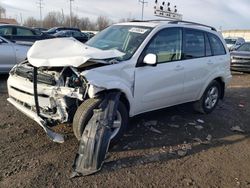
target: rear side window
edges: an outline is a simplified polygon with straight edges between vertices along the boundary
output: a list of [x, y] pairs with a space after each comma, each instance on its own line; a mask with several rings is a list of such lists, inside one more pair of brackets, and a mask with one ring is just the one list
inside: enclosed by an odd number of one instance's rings
[[189, 29], [185, 29], [184, 36], [184, 59], [188, 59], [204, 57], [206, 56], [205, 51], [205, 39], [204, 34], [202, 31]]
[[30, 30], [23, 28], [17, 28], [16, 33], [17, 36], [34, 36], [34, 33]]
[[4, 27], [0, 28], [0, 35], [12, 35], [12, 28], [10, 27]]
[[211, 46], [212, 47], [213, 55], [222, 55], [226, 54], [226, 50], [225, 50], [224, 46], [219, 38], [219, 37], [216, 36], [216, 35], [209, 33], [208, 35]]

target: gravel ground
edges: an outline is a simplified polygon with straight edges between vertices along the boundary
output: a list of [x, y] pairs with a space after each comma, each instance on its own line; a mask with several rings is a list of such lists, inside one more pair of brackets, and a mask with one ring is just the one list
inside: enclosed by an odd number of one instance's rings
[[[14, 107], [7, 103], [6, 82], [7, 77], [1, 75], [0, 86], [0, 120], [0, 187], [179, 187], [233, 187], [250, 187], [250, 74], [234, 74], [232, 83], [227, 90], [225, 98], [214, 112], [208, 115], [202, 115], [194, 113], [190, 104], [178, 106], [141, 115], [135, 118], [131, 119], [129, 129], [119, 144], [111, 148], [102, 170], [96, 174], [91, 176], [68, 179], [72, 171], [71, 166], [79, 144], [73, 135], [70, 125], [62, 125], [57, 129], [64, 132], [66, 136], [66, 142], [62, 144], [57, 144], [50, 141], [40, 127], [34, 122], [18, 111]], [[232, 127], [239, 131], [231, 131]]]

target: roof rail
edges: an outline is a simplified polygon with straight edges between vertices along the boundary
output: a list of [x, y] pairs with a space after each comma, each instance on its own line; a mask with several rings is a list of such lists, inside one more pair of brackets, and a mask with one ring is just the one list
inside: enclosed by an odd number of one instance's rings
[[179, 20], [163, 19], [154, 19], [150, 20], [133, 20], [130, 22], [144, 22], [159, 21], [166, 21], [170, 24], [174, 24], [183, 23], [192, 25], [196, 25], [209, 28], [214, 31], [217, 31], [216, 28], [215, 28], [211, 26], [206, 25], [194, 22], [186, 21]]
[[169, 24], [173, 24], [184, 23], [194, 25], [196, 25], [209, 28], [214, 31], [217, 31], [214, 27], [202, 24], [194, 22], [186, 21], [177, 20], [175, 21], [170, 21]]
[[152, 19], [150, 20], [132, 20], [129, 22], [146, 22], [159, 21], [166, 21], [170, 22], [175, 20], [167, 19]]

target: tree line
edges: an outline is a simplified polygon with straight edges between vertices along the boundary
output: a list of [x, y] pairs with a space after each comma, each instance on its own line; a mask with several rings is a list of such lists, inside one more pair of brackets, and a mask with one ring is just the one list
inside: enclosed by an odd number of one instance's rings
[[[50, 28], [58, 26], [62, 26], [69, 27], [70, 25], [70, 16], [66, 15], [65, 17], [64, 14], [60, 12], [49, 12], [44, 18], [42, 21], [38, 20], [33, 17], [30, 17], [26, 19], [23, 25], [30, 27], [39, 27]], [[105, 28], [114, 23], [112, 20], [105, 16], [100, 15], [95, 21], [90, 20], [88, 17], [83, 17], [81, 18], [76, 15], [73, 15], [71, 19], [71, 26], [74, 27], [78, 28], [81, 30], [99, 31], [104, 29]], [[119, 20], [119, 22], [130, 21], [131, 19], [126, 18], [128, 19], [123, 19]]]
[[[51, 11], [53, 12], [50, 12], [44, 17], [42, 21], [33, 17], [29, 17], [24, 21], [23, 25], [29, 27], [41, 27], [46, 28], [48, 29], [53, 27], [62, 26], [69, 27], [70, 25], [70, 17], [69, 15], [65, 15], [61, 12]], [[78, 28], [81, 30], [99, 31], [104, 29], [105, 28], [114, 23], [114, 21], [105, 16], [101, 15], [95, 20], [91, 20], [87, 17], [80, 17], [77, 15], [72, 15], [71, 22], [71, 26], [74, 27]], [[6, 10], [5, 8], [0, 5], [0, 18], [5, 18]], [[127, 18], [119, 20], [119, 22], [131, 21], [130, 20], [132, 19]]]
[[[65, 17], [61, 12], [49, 12], [44, 18], [42, 21], [38, 20], [33, 17], [29, 17], [25, 20], [23, 25], [25, 26], [32, 27], [39, 27], [50, 28], [58, 26], [62, 26], [69, 27], [70, 25], [70, 16], [66, 15]], [[71, 19], [71, 26], [74, 27], [78, 28], [82, 30], [102, 30], [114, 22], [105, 16], [100, 16], [95, 20], [97, 21], [93, 21], [86, 17], [81, 18], [76, 15], [73, 15]]]

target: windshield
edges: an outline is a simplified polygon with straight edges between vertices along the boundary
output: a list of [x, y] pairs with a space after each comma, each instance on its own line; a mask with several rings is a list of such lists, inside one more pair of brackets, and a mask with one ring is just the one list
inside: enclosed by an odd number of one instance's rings
[[250, 51], [250, 43], [245, 43], [236, 50], [238, 51]]
[[127, 60], [131, 58], [140, 45], [145, 39], [148, 35], [152, 29], [153, 28], [147, 27], [138, 26], [120, 25], [113, 25], [104, 30], [89, 40], [86, 44], [92, 47], [93, 47], [104, 50], [116, 49], [126, 54], [122, 57], [121, 57], [116, 60]]
[[49, 32], [53, 32], [58, 28], [54, 27], [48, 30], [46, 31]]
[[225, 39], [227, 45], [228, 44], [234, 45], [236, 43], [236, 39]]

